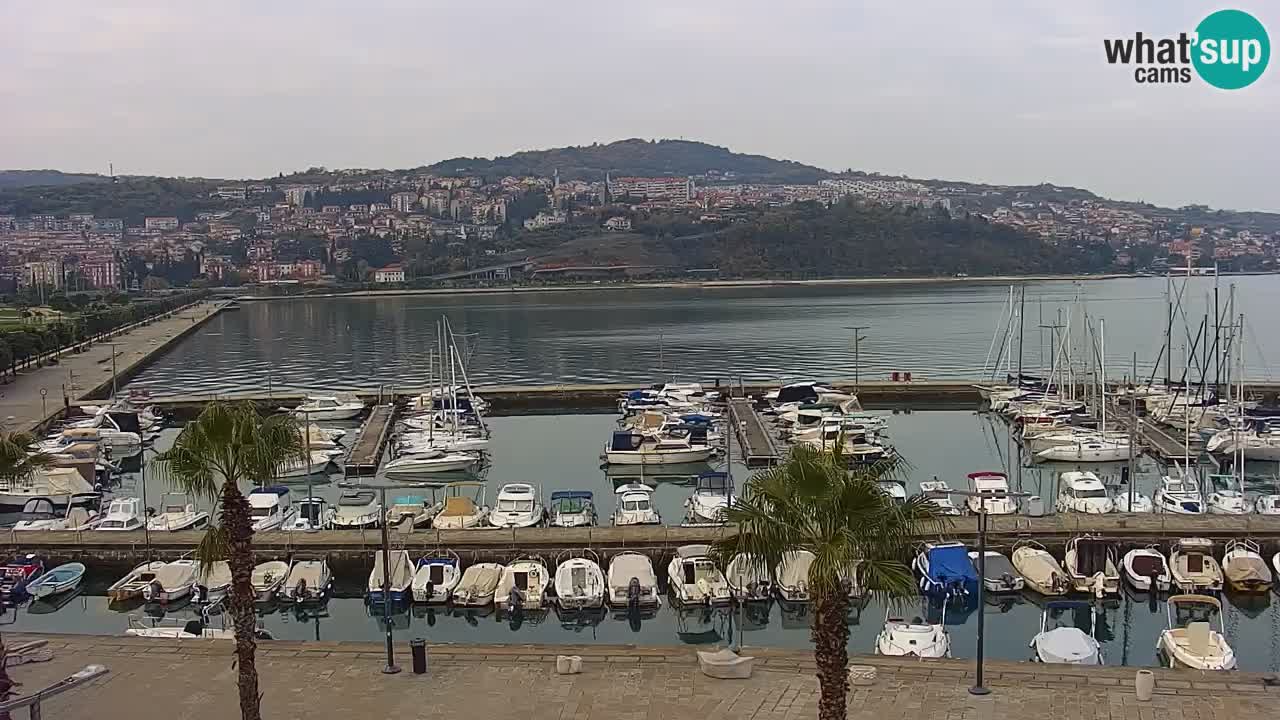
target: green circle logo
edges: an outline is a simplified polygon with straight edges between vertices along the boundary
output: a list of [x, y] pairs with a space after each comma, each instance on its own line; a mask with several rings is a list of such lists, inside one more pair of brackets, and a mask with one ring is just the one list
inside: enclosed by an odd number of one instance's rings
[[1268, 35], [1263, 25], [1249, 13], [1234, 9], [1217, 11], [1206, 17], [1196, 28], [1197, 38], [1192, 60], [1196, 71], [1204, 81], [1220, 89], [1231, 90], [1243, 88], [1251, 84], [1261, 76], [1268, 64], [1270, 51]]

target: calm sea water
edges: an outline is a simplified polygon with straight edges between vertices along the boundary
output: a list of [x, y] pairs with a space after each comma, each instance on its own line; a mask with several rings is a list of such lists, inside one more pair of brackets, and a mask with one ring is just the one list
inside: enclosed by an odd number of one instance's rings
[[[425, 383], [428, 349], [435, 346], [435, 320], [446, 314], [466, 345], [472, 381], [481, 384], [647, 382], [674, 375], [701, 379], [739, 377], [756, 380], [804, 377], [853, 377], [855, 366], [852, 326], [867, 326], [857, 359], [864, 378], [886, 378], [893, 371], [911, 371], [917, 379], [969, 379], [981, 377], [993, 336], [1010, 294], [1007, 284], [914, 284], [852, 287], [794, 286], [721, 289], [662, 289], [317, 299], [246, 303], [241, 310], [222, 314], [144, 371], [129, 384], [162, 393], [206, 393], [274, 389], [325, 390]], [[1024, 363], [1031, 368], [1052, 365], [1051, 331], [1040, 327], [1072, 321], [1078, 331], [1083, 312], [1106, 321], [1109, 375], [1129, 373], [1136, 352], [1141, 375], [1149, 372], [1163, 345], [1166, 319], [1165, 279], [1159, 277], [1082, 282], [1028, 282], [1023, 327]], [[1236, 311], [1246, 313], [1245, 358], [1250, 378], [1274, 378], [1280, 345], [1270, 313], [1280, 305], [1280, 282], [1272, 275], [1220, 279], [1220, 309], [1225, 313], [1229, 285], [1237, 285]], [[1190, 330], [1180, 314], [1175, 326], [1175, 375], [1179, 375], [1187, 336], [1196, 333], [1214, 284], [1213, 278], [1192, 278], [1181, 298]]]

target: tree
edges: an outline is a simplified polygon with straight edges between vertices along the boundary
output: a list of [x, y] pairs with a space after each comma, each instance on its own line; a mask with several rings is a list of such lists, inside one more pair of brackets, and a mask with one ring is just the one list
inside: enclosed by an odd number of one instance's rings
[[847, 621], [849, 598], [845, 579], [852, 568], [857, 582], [868, 592], [885, 603], [916, 596], [918, 591], [910, 566], [911, 549], [918, 534], [937, 534], [945, 524], [933, 505], [919, 496], [896, 506], [876, 483], [900, 470], [896, 459], [849, 471], [845, 457], [797, 445], [783, 464], [749, 478], [742, 498], [726, 512], [728, 522], [736, 526], [737, 533], [718, 541], [714, 551], [723, 560], [738, 554], [750, 554], [771, 574], [788, 552], [809, 551], [816, 557], [809, 570], [808, 584], [814, 608], [812, 637], [820, 687], [819, 720], [845, 719], [849, 632]]
[[11, 368], [14, 362], [14, 355], [8, 343], [2, 338], [0, 338], [0, 381], [3, 381], [5, 376]]
[[49, 466], [52, 462], [52, 457], [42, 452], [32, 453], [27, 449], [38, 440], [31, 433], [16, 431], [0, 431], [0, 480], [11, 483], [27, 478], [39, 469]]
[[303, 444], [298, 425], [288, 414], [263, 417], [251, 403], [235, 404], [216, 402], [207, 405], [196, 420], [186, 426], [171, 449], [156, 457], [159, 475], [186, 493], [206, 498], [217, 507], [218, 523], [210, 528], [196, 551], [204, 573], [214, 561], [227, 560], [233, 579], [228, 597], [228, 609], [234, 620], [239, 696], [242, 720], [261, 720], [256, 662], [256, 616], [251, 578], [254, 565], [250, 508], [240, 484], [263, 484], [275, 478], [283, 466], [302, 458]]

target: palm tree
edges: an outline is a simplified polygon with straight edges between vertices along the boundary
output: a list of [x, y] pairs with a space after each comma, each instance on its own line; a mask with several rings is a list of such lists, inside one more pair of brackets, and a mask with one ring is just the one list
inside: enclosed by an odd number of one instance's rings
[[302, 456], [302, 440], [297, 423], [288, 415], [262, 416], [251, 403], [232, 405], [216, 402], [209, 404], [196, 419], [185, 427], [172, 448], [156, 457], [158, 474], [183, 491], [209, 500], [218, 510], [218, 523], [210, 527], [196, 552], [204, 572], [216, 561], [227, 560], [233, 581], [226, 602], [234, 623], [240, 707], [243, 720], [261, 720], [256, 660], [256, 617], [251, 579], [254, 562], [250, 508], [240, 484], [263, 484], [276, 476], [281, 466]]
[[36, 438], [30, 433], [18, 431], [0, 431], [0, 480], [10, 482], [25, 479], [41, 468], [48, 467], [52, 462], [52, 457], [42, 452], [32, 452], [28, 449], [36, 442]]
[[919, 594], [909, 563], [915, 536], [940, 531], [945, 523], [932, 504], [918, 496], [898, 506], [876, 485], [879, 480], [893, 477], [901, 470], [898, 460], [888, 460], [850, 471], [842, 455], [797, 445], [782, 464], [751, 476], [740, 499], [726, 513], [728, 522], [736, 527], [736, 533], [717, 542], [714, 551], [724, 561], [739, 553], [749, 554], [771, 574], [788, 552], [805, 550], [816, 557], [809, 570], [808, 585], [814, 608], [812, 637], [820, 687], [819, 720], [835, 720], [846, 718], [849, 591], [844, 578], [855, 566], [857, 582], [871, 595], [886, 604]]

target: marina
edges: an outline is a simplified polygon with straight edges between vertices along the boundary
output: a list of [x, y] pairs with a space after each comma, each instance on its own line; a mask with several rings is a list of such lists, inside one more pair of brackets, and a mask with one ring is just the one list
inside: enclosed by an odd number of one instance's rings
[[380, 467], [395, 420], [397, 408], [394, 404], [377, 404], [371, 409], [367, 420], [362, 424], [357, 437], [343, 466], [345, 475], [349, 477], [375, 475]]

